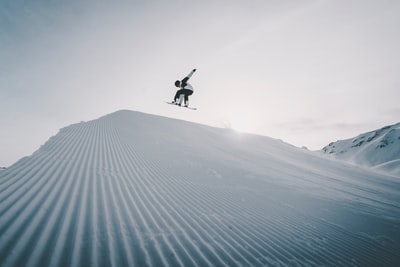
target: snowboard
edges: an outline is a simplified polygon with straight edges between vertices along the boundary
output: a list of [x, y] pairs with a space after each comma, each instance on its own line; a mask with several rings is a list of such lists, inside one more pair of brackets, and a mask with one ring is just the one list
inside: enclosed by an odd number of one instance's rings
[[167, 104], [173, 105], [179, 107], [185, 108], [193, 110], [197, 110], [197, 108], [193, 107], [191, 107], [187, 106], [187, 107], [183, 105], [178, 105], [174, 103], [166, 101]]

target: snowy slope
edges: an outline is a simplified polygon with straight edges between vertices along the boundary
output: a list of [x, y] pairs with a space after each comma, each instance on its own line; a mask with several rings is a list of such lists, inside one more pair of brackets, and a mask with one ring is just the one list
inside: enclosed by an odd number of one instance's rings
[[391, 172], [400, 176], [400, 123], [393, 125], [384, 127], [378, 130], [372, 131], [367, 133], [361, 134], [356, 137], [350, 139], [333, 142], [322, 149], [323, 153], [331, 155], [339, 159], [349, 161], [361, 165], [373, 167]]
[[95, 120], [76, 124], [62, 129], [35, 153], [0, 172], [0, 266], [399, 266], [400, 258], [400, 180], [330, 160], [270, 138], [253, 135], [238, 134], [227, 130], [130, 111], [120, 111]]

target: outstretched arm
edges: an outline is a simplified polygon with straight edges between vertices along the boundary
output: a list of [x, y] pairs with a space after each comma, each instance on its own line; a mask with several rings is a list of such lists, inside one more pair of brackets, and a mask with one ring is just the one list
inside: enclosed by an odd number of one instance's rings
[[193, 75], [196, 70], [197, 69], [193, 69], [187, 76], [189, 78]]
[[185, 84], [194, 73], [196, 70], [197, 69], [193, 69], [182, 81], [183, 84]]

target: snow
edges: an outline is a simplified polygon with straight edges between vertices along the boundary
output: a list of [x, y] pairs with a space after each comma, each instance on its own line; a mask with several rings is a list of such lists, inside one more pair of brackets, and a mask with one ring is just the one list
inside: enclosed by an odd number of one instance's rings
[[91, 121], [78, 123], [62, 129], [31, 156], [22, 159], [10, 167], [0, 172], [0, 266], [330, 266], [398, 266], [400, 251], [400, 178], [325, 158], [317, 153], [297, 148], [278, 140], [162, 117], [132, 111], [122, 110]]
[[368, 166], [380, 170], [390, 172], [400, 177], [400, 123], [392, 125], [376, 130], [362, 134], [350, 139], [333, 142], [322, 149], [323, 153], [330, 155], [338, 159], [343, 160], [364, 166]]

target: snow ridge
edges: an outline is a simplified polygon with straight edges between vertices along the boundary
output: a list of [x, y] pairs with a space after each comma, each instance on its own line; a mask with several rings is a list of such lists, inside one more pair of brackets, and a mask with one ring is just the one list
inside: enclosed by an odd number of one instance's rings
[[129, 111], [120, 111], [90, 122], [80, 123], [64, 128], [31, 156], [24, 158], [12, 166], [0, 172], [0, 266], [293, 266], [395, 266], [400, 250], [400, 199], [399, 194], [400, 182], [390, 177], [368, 172], [330, 161], [273, 139], [251, 135], [237, 135], [231, 131]]
[[331, 143], [322, 149], [323, 153], [331, 155], [339, 159], [349, 161], [361, 165], [373, 167], [383, 170], [389, 171], [400, 176], [400, 123], [392, 125], [376, 130], [362, 134], [350, 139], [336, 141]]

